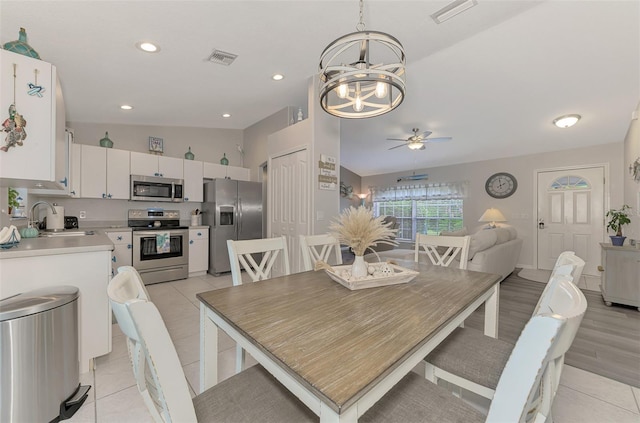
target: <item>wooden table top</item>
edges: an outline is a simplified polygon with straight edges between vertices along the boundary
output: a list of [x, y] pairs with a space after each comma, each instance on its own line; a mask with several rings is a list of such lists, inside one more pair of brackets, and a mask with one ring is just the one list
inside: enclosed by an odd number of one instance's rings
[[489, 289], [501, 278], [497, 275], [421, 264], [410, 261], [401, 261], [398, 265], [421, 272], [414, 280], [405, 284], [351, 291], [330, 279], [324, 271], [299, 273], [243, 285], [200, 293], [197, 298], [218, 314], [260, 349], [277, 361], [282, 363], [285, 370], [335, 409], [340, 410], [353, 404], [380, 379], [402, 363], [403, 359], [429, 340], [437, 330]]

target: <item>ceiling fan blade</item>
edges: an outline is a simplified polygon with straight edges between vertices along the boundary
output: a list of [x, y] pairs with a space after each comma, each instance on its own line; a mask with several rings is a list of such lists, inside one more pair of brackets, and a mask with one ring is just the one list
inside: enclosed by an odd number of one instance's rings
[[448, 141], [452, 139], [452, 137], [437, 137], [433, 138], [428, 138], [422, 141], [425, 142], [443, 142]]
[[426, 131], [421, 134], [419, 135], [416, 135], [422, 139], [426, 138], [433, 133], [431, 132], [433, 131]]
[[398, 148], [406, 146], [404, 145], [406, 144], [401, 144], [403, 145], [399, 145], [394, 147], [389, 148], [388, 150], [392, 150]]
[[388, 140], [396, 141], [407, 142], [407, 139], [401, 139], [387, 138], [387, 140]]
[[419, 150], [423, 150], [427, 147], [426, 146], [423, 142], [423, 144]]

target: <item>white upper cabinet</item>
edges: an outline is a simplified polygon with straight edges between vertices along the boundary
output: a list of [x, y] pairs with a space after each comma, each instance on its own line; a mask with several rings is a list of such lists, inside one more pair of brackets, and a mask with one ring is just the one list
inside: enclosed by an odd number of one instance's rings
[[183, 159], [136, 152], [131, 152], [131, 174], [136, 175], [153, 176], [179, 179], [183, 179]]
[[56, 68], [49, 63], [0, 49], [0, 110], [3, 115], [3, 120], [10, 117], [9, 107], [14, 105], [16, 114], [14, 119], [6, 122], [13, 127], [11, 133], [3, 131], [0, 140], [0, 185], [29, 188], [40, 188], [63, 189], [66, 166], [65, 112], [61, 89], [57, 81]]
[[204, 178], [209, 179], [214, 179], [219, 178], [221, 179], [228, 178], [236, 180], [250, 181], [250, 169], [239, 167], [216, 164], [217, 163], [204, 163]]
[[184, 201], [189, 202], [203, 202], [203, 161], [184, 160]]
[[81, 174], [80, 197], [85, 198], [129, 199], [129, 151], [113, 149], [87, 145], [82, 145], [81, 156]]

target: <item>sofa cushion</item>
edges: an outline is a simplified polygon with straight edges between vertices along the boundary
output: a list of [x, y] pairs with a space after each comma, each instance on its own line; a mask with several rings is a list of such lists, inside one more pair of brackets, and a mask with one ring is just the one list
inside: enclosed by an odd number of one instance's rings
[[510, 240], [516, 239], [517, 237], [517, 231], [515, 227], [511, 226], [505, 226], [504, 228], [508, 230], [510, 234]]
[[455, 231], [441, 231], [439, 235], [442, 236], [458, 236], [460, 237], [468, 235], [467, 229], [468, 228], [464, 227], [462, 229]]
[[498, 227], [493, 230], [496, 232], [497, 238], [496, 244], [501, 244], [506, 242], [510, 240], [511, 238], [511, 234], [509, 230], [506, 228]]
[[477, 252], [482, 251], [491, 247], [496, 244], [497, 238], [496, 231], [492, 230], [481, 230], [471, 236], [469, 252], [469, 260], [473, 259], [473, 258]]

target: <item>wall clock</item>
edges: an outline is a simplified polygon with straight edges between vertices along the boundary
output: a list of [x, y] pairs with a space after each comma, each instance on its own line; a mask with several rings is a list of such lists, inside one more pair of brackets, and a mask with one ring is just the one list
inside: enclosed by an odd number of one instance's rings
[[517, 179], [512, 175], [505, 172], [501, 172], [493, 175], [488, 178], [485, 184], [485, 191], [491, 196], [498, 199], [510, 197], [517, 190]]

